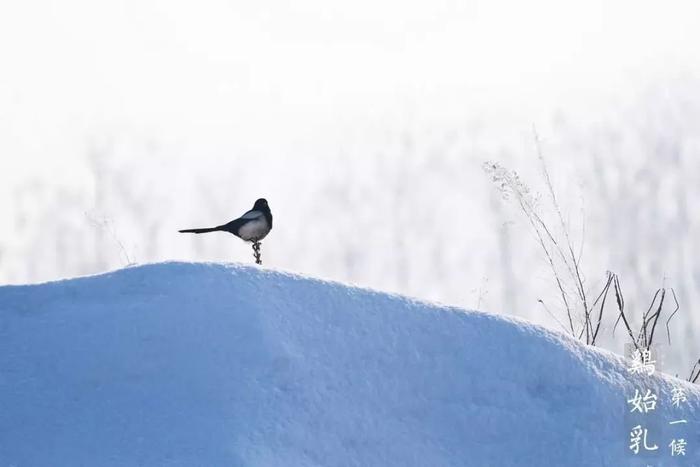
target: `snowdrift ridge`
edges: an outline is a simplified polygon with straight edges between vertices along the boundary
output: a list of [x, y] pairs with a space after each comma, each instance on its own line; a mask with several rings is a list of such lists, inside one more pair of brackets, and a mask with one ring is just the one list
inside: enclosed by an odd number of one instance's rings
[[[631, 378], [621, 357], [584, 346], [563, 335], [520, 321], [489, 314], [429, 304], [401, 297], [249, 266], [174, 262], [133, 267], [106, 274], [37, 285], [0, 287], [0, 466], [70, 466], [557, 466], [700, 465], [700, 390], [664, 375]], [[660, 425], [681, 415], [690, 422], [681, 428], [688, 445], [687, 456], [679, 461], [667, 454], [667, 439], [657, 442], [664, 454], [652, 462], [634, 458], [628, 449], [630, 428], [626, 423], [627, 400], [637, 387], [651, 388], [660, 395], [654, 418]], [[681, 413], [664, 400], [674, 385], [683, 385], [688, 401]]]

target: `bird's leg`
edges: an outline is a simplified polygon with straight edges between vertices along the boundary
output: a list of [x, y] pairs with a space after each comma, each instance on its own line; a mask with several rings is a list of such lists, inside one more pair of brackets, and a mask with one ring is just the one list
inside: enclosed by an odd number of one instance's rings
[[252, 247], [255, 260], [257, 265], [262, 265], [261, 254], [261, 250], [260, 252], [261, 247], [261, 243], [257, 240], [256, 239], [253, 243]]

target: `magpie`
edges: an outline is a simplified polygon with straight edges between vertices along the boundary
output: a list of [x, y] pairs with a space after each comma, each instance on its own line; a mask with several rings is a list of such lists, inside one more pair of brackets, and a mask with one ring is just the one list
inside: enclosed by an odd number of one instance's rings
[[200, 228], [179, 230], [180, 233], [193, 233], [198, 234], [219, 231], [228, 232], [240, 238], [245, 241], [249, 241], [257, 244], [261, 240], [269, 233], [272, 228], [272, 215], [268, 203], [263, 197], [255, 201], [253, 208], [238, 218], [220, 226], [209, 228]]

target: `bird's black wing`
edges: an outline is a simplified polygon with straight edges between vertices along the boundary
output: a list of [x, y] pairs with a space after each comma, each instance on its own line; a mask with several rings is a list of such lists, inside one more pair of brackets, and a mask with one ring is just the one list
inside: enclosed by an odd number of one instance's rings
[[258, 210], [250, 210], [243, 215], [238, 219], [252, 220], [257, 219], [263, 216], [262, 212]]
[[218, 227], [219, 230], [223, 230], [237, 235], [240, 228], [247, 223], [254, 220], [258, 219], [263, 216], [262, 212], [255, 210], [250, 210], [240, 217], [228, 223]]

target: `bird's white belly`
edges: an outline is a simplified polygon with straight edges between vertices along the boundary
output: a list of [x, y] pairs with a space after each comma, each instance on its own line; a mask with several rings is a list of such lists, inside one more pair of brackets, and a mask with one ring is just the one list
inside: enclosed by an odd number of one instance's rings
[[247, 241], [260, 240], [266, 236], [270, 229], [269, 228], [267, 221], [263, 215], [259, 218], [248, 222], [245, 225], [241, 226], [238, 232], [240, 238]]

